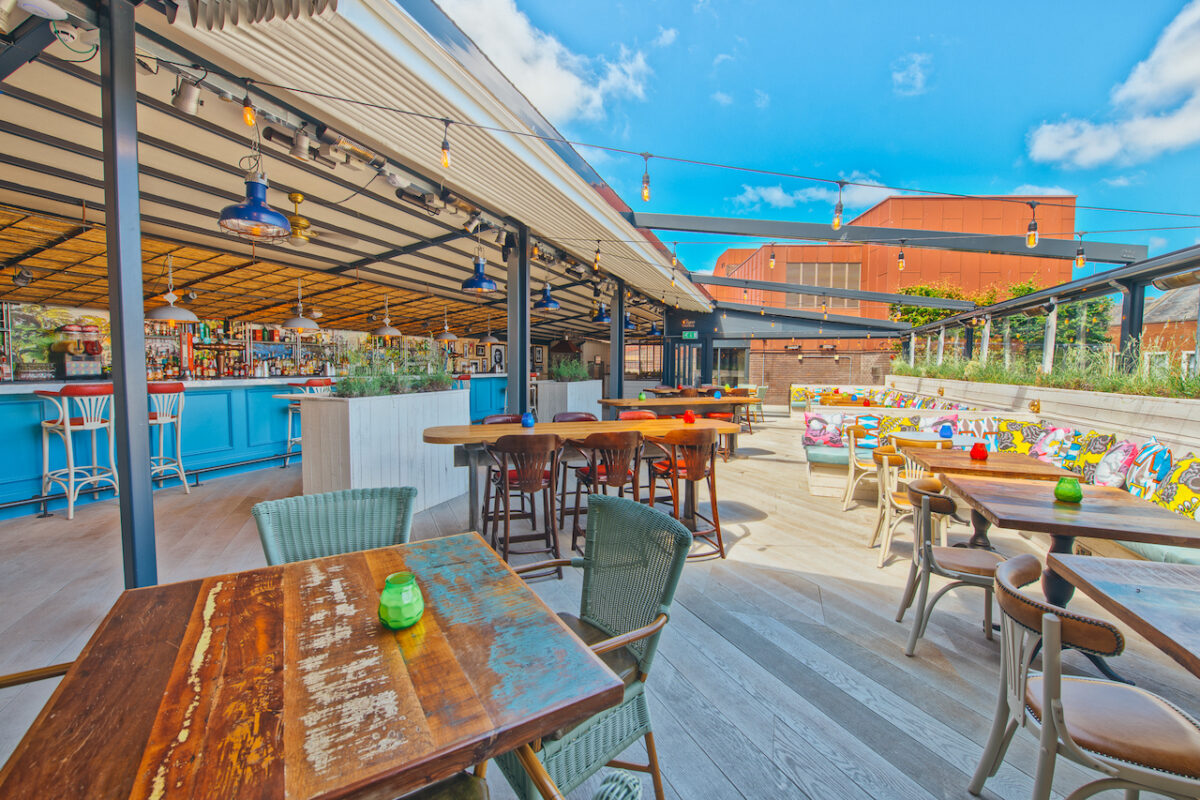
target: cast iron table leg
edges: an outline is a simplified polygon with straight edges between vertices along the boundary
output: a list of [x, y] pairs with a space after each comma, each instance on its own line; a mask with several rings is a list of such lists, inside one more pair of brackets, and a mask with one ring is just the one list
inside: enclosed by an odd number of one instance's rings
[[987, 534], [991, 523], [981, 514], [977, 511], [971, 510], [971, 519], [974, 532], [968, 546], [973, 548], [994, 549], [991, 544]]
[[695, 530], [697, 526], [696, 519], [695, 482], [690, 480], [684, 480], [685, 486], [683, 513], [683, 524], [691, 530]]

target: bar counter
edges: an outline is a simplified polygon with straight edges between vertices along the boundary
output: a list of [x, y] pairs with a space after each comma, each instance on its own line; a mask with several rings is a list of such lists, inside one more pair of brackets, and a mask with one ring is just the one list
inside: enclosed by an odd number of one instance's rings
[[[287, 446], [287, 400], [271, 397], [290, 390], [287, 384], [305, 381], [308, 377], [275, 377], [271, 378], [218, 379], [183, 382], [186, 390], [182, 419], [183, 460], [186, 471], [219, 468], [212, 475], [280, 466], [283, 461], [244, 463], [282, 454]], [[66, 384], [62, 381], [46, 382], [0, 382], [0, 441], [4, 442], [0, 464], [0, 519], [40, 513], [40, 504], [9, 506], [5, 504], [41, 495], [42, 458], [40, 422], [52, 415], [54, 406], [33, 394], [39, 390], [56, 391]], [[50, 468], [64, 466], [63, 446], [59, 437], [50, 436]], [[90, 435], [76, 434], [76, 454], [90, 460]], [[81, 494], [77, 506], [113, 496], [107, 491]], [[102, 462], [108, 452], [104, 431], [97, 438]], [[48, 502], [50, 511], [65, 507], [65, 499]], [[174, 453], [173, 442], [168, 434], [165, 450]], [[167, 479], [163, 486], [179, 485], [178, 479]]]

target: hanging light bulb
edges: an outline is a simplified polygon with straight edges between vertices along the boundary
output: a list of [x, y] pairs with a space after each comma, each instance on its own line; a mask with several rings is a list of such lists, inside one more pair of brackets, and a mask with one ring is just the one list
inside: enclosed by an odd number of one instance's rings
[[1083, 268], [1086, 263], [1086, 257], [1082, 241], [1082, 235], [1081, 233], [1079, 245], [1077, 249], [1074, 261], [1075, 268]]
[[383, 325], [377, 328], [373, 331], [373, 335], [385, 337], [402, 335], [399, 330], [391, 326], [389, 310], [389, 297], [385, 294], [385, 314], [383, 318]]
[[842, 227], [843, 205], [842, 197], [844, 185], [844, 181], [838, 181], [838, 199], [835, 206], [833, 219], [831, 225], [832, 229], [836, 231]]
[[598, 271], [600, 266], [600, 242], [598, 239], [596, 249], [594, 254], [593, 267], [593, 271]]
[[677, 242], [672, 242], [672, 256], [671, 265], [674, 269], [678, 264], [677, 253]]
[[285, 215], [269, 207], [266, 202], [266, 196], [268, 185], [265, 172], [248, 172], [245, 179], [245, 192], [246, 198], [244, 202], [227, 206], [220, 213], [218, 223], [221, 228], [239, 237], [257, 241], [273, 240], [289, 236], [292, 231], [291, 224]]
[[441, 161], [442, 167], [448, 169], [450, 166], [450, 145], [448, 139], [448, 133], [451, 122], [447, 119], [444, 119], [444, 137], [441, 146]]
[[[167, 254], [166, 263], [168, 276], [168, 291], [163, 297], [167, 305], [154, 308], [145, 314], [146, 320], [157, 320], [174, 322], [198, 322], [198, 316], [188, 309], [176, 307], [175, 302], [180, 298], [174, 293], [173, 280], [173, 267], [172, 254]], [[13, 282], [16, 283], [16, 275]]]
[[827, 303], [825, 298], [823, 298], [821, 306], [823, 317], [823, 321], [828, 319], [827, 307]]
[[760, 316], [765, 316], [765, 306], [760, 306]]
[[531, 249], [531, 258], [536, 259], [540, 257], [540, 252], [539, 247], [537, 242], [533, 242]]
[[743, 287], [743, 299], [744, 301], [748, 300], [748, 289], [745, 287]]
[[772, 243], [768, 261], [768, 267], [773, 270], [775, 268], [776, 260], [774, 250], [774, 243]]
[[1029, 203], [1031, 210], [1032, 218], [1027, 228], [1026, 241], [1027, 248], [1033, 248], [1037, 246], [1039, 238], [1038, 231], [1038, 227], [1036, 219], [1036, 211], [1037, 201], [1030, 201]]
[[727, 319], [727, 312], [728, 311], [724, 310], [722, 312], [722, 319]]
[[458, 337], [454, 333], [449, 331], [448, 326], [448, 319], [445, 305], [444, 304], [443, 313], [444, 319], [443, 330], [435, 335], [433, 339], [438, 342], [449, 342], [456, 341]]
[[903, 271], [905, 267], [905, 260], [903, 248], [906, 240], [900, 239], [901, 247], [898, 254], [897, 265], [897, 271]]
[[671, 280], [670, 278], [672, 288], [675, 288], [676, 284], [676, 278], [674, 270], [672, 268], [671, 275]]
[[250, 127], [255, 127], [257, 119], [256, 116], [256, 111], [247, 92], [244, 98], [242, 104], [243, 119], [246, 125]]
[[300, 331], [309, 330], [319, 330], [318, 324], [313, 320], [304, 316], [303, 312], [301, 279], [297, 277], [297, 303], [294, 309], [294, 315], [286, 320], [281, 327]]
[[641, 194], [643, 202], [648, 202], [650, 199], [650, 180], [648, 172], [648, 160], [650, 156], [648, 153], [643, 153], [644, 163], [645, 164], [644, 173], [642, 177], [642, 185]]

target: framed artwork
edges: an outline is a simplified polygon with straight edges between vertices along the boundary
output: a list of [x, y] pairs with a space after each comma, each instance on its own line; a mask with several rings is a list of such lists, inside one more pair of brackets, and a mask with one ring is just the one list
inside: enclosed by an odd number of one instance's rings
[[544, 348], [540, 346], [533, 346], [531, 357], [533, 366], [540, 366], [543, 364], [544, 352]]
[[473, 374], [480, 372], [480, 362], [477, 360], [470, 360], [468, 363], [468, 372]]
[[483, 344], [477, 344], [475, 348], [475, 354], [477, 358], [487, 358], [487, 345]]
[[504, 345], [493, 345], [491, 351], [491, 371], [497, 373], [504, 373], [506, 364], [506, 354]]

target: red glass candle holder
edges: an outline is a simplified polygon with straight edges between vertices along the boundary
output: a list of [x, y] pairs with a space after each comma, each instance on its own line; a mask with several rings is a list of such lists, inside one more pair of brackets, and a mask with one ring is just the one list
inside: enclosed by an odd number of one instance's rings
[[976, 442], [971, 448], [969, 454], [971, 459], [981, 461], [986, 461], [988, 456], [988, 452], [983, 442]]
[[696, 414], [691, 410], [689, 409], [684, 412], [683, 420], [685, 424], [694, 424], [696, 420]]

